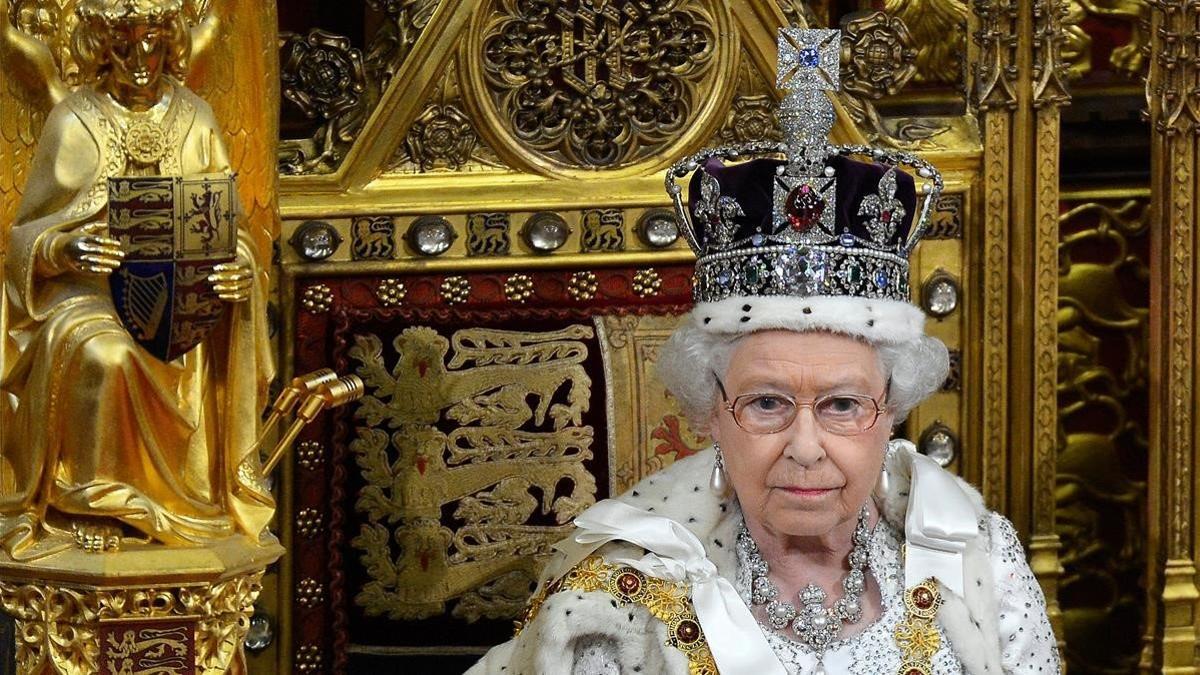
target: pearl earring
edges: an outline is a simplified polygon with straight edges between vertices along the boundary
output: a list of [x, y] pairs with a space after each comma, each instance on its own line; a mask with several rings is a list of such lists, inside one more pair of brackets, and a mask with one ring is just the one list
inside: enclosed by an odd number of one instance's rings
[[887, 468], [892, 459], [896, 453], [900, 444], [896, 439], [888, 442], [885, 452], [884, 461], [875, 489], [875, 495], [882, 499], [887, 497], [890, 488], [890, 477]]
[[723, 496], [728, 493], [728, 480], [724, 469], [722, 452], [718, 443], [714, 442], [715, 456], [714, 464], [710, 478], [710, 489], [717, 494]]

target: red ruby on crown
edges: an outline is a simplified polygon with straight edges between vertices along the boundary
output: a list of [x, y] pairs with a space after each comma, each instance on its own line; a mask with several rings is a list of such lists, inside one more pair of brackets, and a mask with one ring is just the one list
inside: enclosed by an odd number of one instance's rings
[[792, 229], [798, 232], [806, 231], [819, 222], [826, 206], [826, 201], [810, 184], [802, 184], [791, 191], [786, 199], [785, 212]]

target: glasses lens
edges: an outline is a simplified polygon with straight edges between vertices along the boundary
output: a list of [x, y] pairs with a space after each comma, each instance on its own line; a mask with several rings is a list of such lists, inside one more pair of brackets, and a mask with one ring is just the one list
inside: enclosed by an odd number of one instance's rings
[[736, 420], [743, 429], [753, 433], [773, 433], [790, 425], [796, 414], [795, 404], [789, 399], [783, 396], [768, 394], [757, 394], [737, 398], [734, 411]]
[[817, 401], [814, 407], [814, 412], [818, 420], [825, 429], [834, 434], [857, 434], [871, 427], [877, 417], [877, 410], [874, 401], [868, 397], [853, 395], [837, 395], [823, 398]]

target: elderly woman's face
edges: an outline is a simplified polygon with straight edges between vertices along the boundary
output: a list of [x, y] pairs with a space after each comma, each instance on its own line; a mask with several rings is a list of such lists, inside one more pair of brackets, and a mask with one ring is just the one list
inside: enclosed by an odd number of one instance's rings
[[711, 431], [723, 450], [726, 471], [747, 519], [756, 522], [779, 535], [818, 536], [828, 533], [837, 525], [857, 516], [877, 481], [894, 416], [885, 411], [870, 429], [853, 435], [836, 435], [822, 429], [808, 403], [827, 394], [854, 394], [870, 396], [882, 404], [886, 380], [874, 348], [855, 339], [834, 334], [769, 331], [748, 335], [735, 345], [728, 369], [721, 378], [730, 401], [745, 394], [775, 393], [793, 396], [801, 406], [791, 425], [776, 434], [754, 435], [740, 428], [722, 403], [719, 407]]

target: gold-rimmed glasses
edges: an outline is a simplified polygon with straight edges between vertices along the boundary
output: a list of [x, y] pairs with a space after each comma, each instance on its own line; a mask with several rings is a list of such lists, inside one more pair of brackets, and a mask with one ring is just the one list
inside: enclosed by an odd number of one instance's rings
[[886, 395], [890, 382], [885, 387], [878, 400], [868, 395], [839, 393], [823, 395], [807, 402], [801, 402], [791, 395], [776, 393], [752, 393], [740, 395], [730, 401], [722, 382], [714, 373], [719, 388], [727, 411], [731, 413], [736, 424], [748, 433], [762, 435], [778, 433], [789, 427], [795, 419], [801, 406], [811, 408], [818, 425], [828, 433], [843, 436], [855, 435], [871, 429], [887, 408], [881, 401]]

